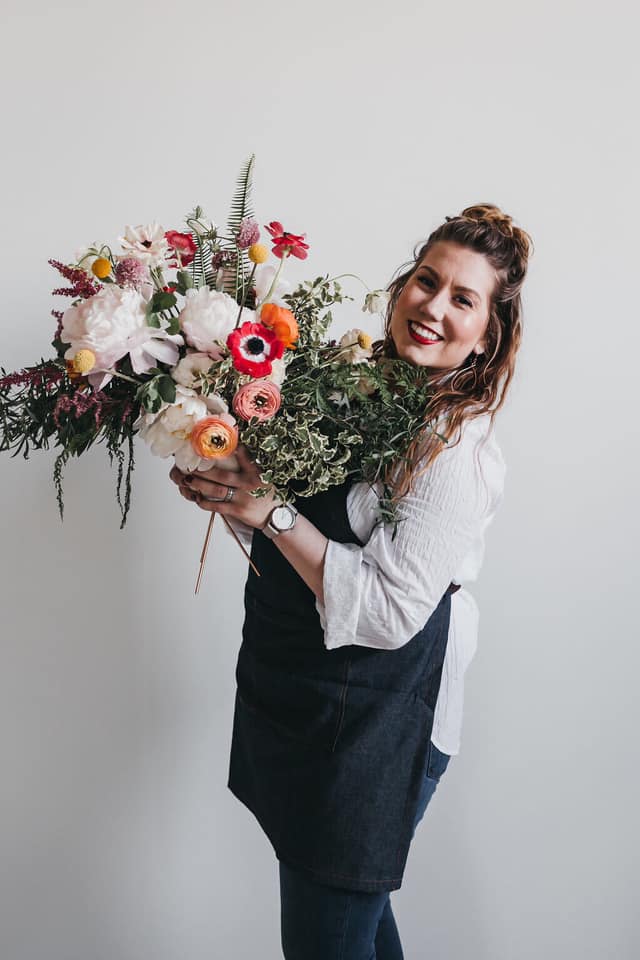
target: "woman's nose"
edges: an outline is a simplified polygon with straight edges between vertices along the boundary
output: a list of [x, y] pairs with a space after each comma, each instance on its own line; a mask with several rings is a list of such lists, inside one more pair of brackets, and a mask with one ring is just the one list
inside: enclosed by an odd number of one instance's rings
[[444, 291], [440, 291], [432, 294], [424, 298], [420, 307], [421, 313], [435, 321], [440, 321], [444, 318], [446, 311], [446, 299]]

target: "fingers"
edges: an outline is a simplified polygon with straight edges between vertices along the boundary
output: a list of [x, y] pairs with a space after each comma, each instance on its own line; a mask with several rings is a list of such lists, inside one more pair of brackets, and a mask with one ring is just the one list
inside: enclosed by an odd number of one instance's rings
[[207, 501], [201, 492], [192, 489], [187, 485], [180, 484], [178, 488], [182, 497], [188, 501], [194, 503], [203, 510], [209, 512], [213, 512], [221, 505], [212, 501]]
[[246, 490], [250, 490], [260, 483], [259, 473], [252, 462], [247, 460], [248, 469], [244, 469], [243, 464], [239, 464], [243, 467], [239, 472], [224, 469], [214, 466], [203, 471], [197, 470], [193, 472], [195, 476], [227, 486], [232, 486], [238, 489]]
[[199, 495], [185, 487], [179, 486], [179, 492], [183, 498], [191, 502], [197, 502], [198, 497]]
[[194, 476], [207, 482], [212, 482], [219, 485], [232, 486], [241, 489], [248, 489], [248, 479], [244, 473], [226, 470], [217, 467], [213, 467], [205, 471], [194, 470]]
[[[221, 499], [228, 495], [229, 485], [202, 479], [198, 479], [194, 477], [188, 486], [193, 492], [201, 493], [204, 497]], [[236, 491], [234, 498], [238, 497], [238, 487]]]

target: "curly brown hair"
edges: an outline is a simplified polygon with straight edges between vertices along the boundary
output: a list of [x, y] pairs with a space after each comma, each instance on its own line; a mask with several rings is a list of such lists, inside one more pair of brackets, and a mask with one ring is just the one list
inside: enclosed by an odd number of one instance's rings
[[[522, 338], [522, 311], [521, 292], [533, 246], [531, 236], [513, 223], [511, 217], [492, 204], [477, 204], [466, 208], [458, 216], [446, 218], [414, 252], [414, 260], [399, 268], [401, 272], [386, 288], [390, 296], [385, 318], [384, 337], [373, 344], [374, 357], [398, 357], [391, 333], [391, 320], [397, 300], [408, 279], [415, 271], [430, 248], [437, 242], [450, 242], [466, 247], [487, 257], [496, 274], [496, 284], [492, 295], [486, 336], [486, 351], [481, 354], [472, 352], [454, 374], [449, 371], [434, 374], [430, 381], [433, 392], [423, 419], [428, 428], [413, 442], [401, 463], [389, 467], [384, 478], [396, 501], [410, 491], [414, 480], [425, 472], [446, 444], [454, 447], [460, 440], [464, 422], [489, 412], [491, 426], [504, 401], [515, 370], [515, 360]], [[458, 432], [454, 443], [447, 443]], [[438, 423], [437, 433], [432, 427]]]

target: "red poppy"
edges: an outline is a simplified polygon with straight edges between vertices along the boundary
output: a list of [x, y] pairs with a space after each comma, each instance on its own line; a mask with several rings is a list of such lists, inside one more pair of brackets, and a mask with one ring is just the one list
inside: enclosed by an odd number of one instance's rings
[[305, 241], [306, 234], [297, 235], [284, 231], [281, 223], [277, 221], [273, 221], [264, 227], [271, 235], [273, 243], [273, 252], [275, 256], [281, 258], [292, 255], [300, 259], [307, 259], [309, 246]]
[[246, 322], [230, 333], [226, 341], [232, 355], [234, 365], [236, 369], [253, 377], [264, 377], [271, 373], [273, 360], [281, 358], [284, 352], [285, 346], [275, 333], [260, 323]]
[[[183, 233], [173, 230], [165, 231], [165, 238], [171, 248], [179, 253], [182, 266], [184, 267], [190, 264], [193, 260], [197, 250], [197, 246], [191, 234]], [[173, 263], [172, 266], [177, 266], [177, 263]]]

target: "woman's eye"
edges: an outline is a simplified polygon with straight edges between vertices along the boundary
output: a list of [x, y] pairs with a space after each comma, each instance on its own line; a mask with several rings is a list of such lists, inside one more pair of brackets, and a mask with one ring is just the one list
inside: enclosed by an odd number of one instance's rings
[[[419, 278], [422, 283], [429, 286], [433, 286], [433, 280], [428, 276], [423, 276]], [[465, 297], [461, 295], [458, 299], [462, 301], [465, 305], [471, 307], [472, 305], [470, 301]]]

